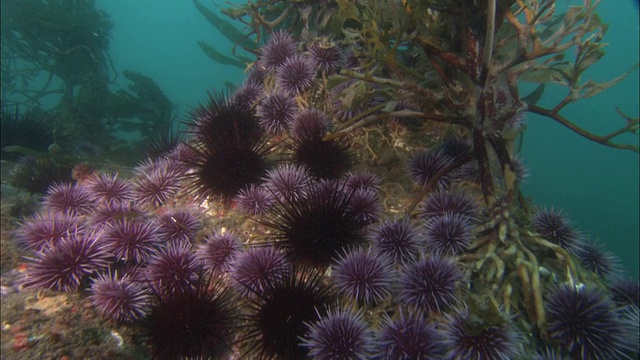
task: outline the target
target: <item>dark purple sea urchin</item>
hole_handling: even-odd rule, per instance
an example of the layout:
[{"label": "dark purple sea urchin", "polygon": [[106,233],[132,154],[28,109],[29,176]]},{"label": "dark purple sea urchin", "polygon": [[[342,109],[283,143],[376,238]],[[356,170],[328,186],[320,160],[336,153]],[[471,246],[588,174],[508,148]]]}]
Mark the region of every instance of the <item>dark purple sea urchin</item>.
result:
[{"label": "dark purple sea urchin", "polygon": [[300,95],[311,87],[316,74],[316,70],[314,62],[306,56],[299,55],[295,55],[286,59],[283,64],[276,69],[276,85],[282,90],[292,95]]},{"label": "dark purple sea urchin", "polygon": [[444,353],[442,343],[444,339],[442,333],[436,329],[435,325],[426,321],[420,314],[412,311],[404,311],[400,310],[394,319],[386,316],[384,323],[377,336],[376,347],[378,350],[375,359],[398,360],[441,360]]},{"label": "dark purple sea urchin", "polygon": [[286,259],[285,254],[269,246],[267,247],[259,247],[253,248],[239,254],[233,264],[231,272],[234,286],[240,294],[246,295],[253,293],[260,294],[265,288],[270,283],[276,282],[279,278],[287,277],[292,269],[290,262]]},{"label": "dark purple sea urchin", "polygon": [[467,221],[467,217],[457,214],[449,213],[442,216],[433,217],[426,222],[426,235],[427,247],[429,250],[438,254],[449,255],[458,255],[465,251],[467,247],[474,238],[471,227]]},{"label": "dark purple sea urchin", "polygon": [[133,263],[139,263],[146,260],[157,251],[161,244],[156,232],[156,227],[152,222],[138,219],[134,220],[120,219],[108,225],[100,238],[100,240],[106,250],[118,260],[127,261]]},{"label": "dark purple sea urchin", "polygon": [[540,234],[543,238],[568,250],[575,250],[579,243],[580,235],[573,227],[569,219],[561,211],[553,209],[542,208],[536,210],[532,219],[534,230]]},{"label": "dark purple sea urchin", "polygon": [[198,245],[195,255],[198,260],[202,262],[203,270],[210,271],[215,275],[219,275],[229,270],[231,265],[235,260],[237,256],[242,250],[242,243],[235,232],[227,232],[223,233],[215,232],[205,237],[204,244]]},{"label": "dark purple sea urchin", "polygon": [[334,359],[349,360],[366,360],[370,359],[374,350],[374,342],[373,333],[364,319],[361,313],[346,308],[344,309],[329,310],[326,316],[322,318],[317,322],[310,325],[310,331],[303,339],[303,345],[309,348],[309,358],[316,360],[330,360]]},{"label": "dark purple sea urchin", "polygon": [[358,303],[371,304],[378,303],[391,294],[391,287],[393,279],[393,269],[389,260],[382,255],[377,255],[360,248],[356,248],[346,252],[337,262],[332,269],[332,276],[339,292]]},{"label": "dark purple sea urchin", "polygon": [[87,277],[107,267],[107,261],[108,253],[100,243],[95,233],[86,234],[77,232],[70,232],[63,238],[57,241],[53,246],[47,247],[41,251],[36,253],[30,264],[28,265],[23,285],[28,288],[45,289],[50,289],[62,291],[74,291],[81,287]]},{"label": "dark purple sea urchin", "polygon": [[261,125],[269,134],[278,134],[287,130],[290,123],[298,111],[298,106],[294,98],[288,94],[280,92],[276,92],[265,97],[260,103],[257,108],[257,113]]},{"label": "dark purple sea urchin", "polygon": [[16,230],[16,234],[21,243],[29,249],[38,251],[53,245],[70,233],[77,233],[81,236],[84,231],[79,218],[61,213],[36,213],[33,217],[24,221],[21,227]]},{"label": "dark purple sea urchin", "polygon": [[516,359],[521,353],[519,345],[522,342],[520,334],[507,323],[495,324],[488,323],[484,320],[478,318],[475,314],[471,315],[466,311],[458,311],[450,315],[444,329],[444,341],[442,345],[448,350],[444,359],[451,360],[505,360]]},{"label": "dark purple sea urchin", "polygon": [[596,288],[579,285],[564,284],[557,287],[550,292],[546,303],[547,321],[546,330],[550,337],[557,341],[569,353],[576,358],[589,360],[629,358],[628,352],[634,350],[634,343],[638,339],[633,339],[613,302]]},{"label": "dark purple sea urchin", "polygon": [[89,214],[96,206],[94,199],[93,199],[90,191],[85,186],[70,184],[56,183],[49,188],[44,198],[44,204],[46,209],[51,212],[56,212],[74,216]]},{"label": "dark purple sea urchin", "polygon": [[387,256],[392,259],[395,264],[399,264],[416,261],[419,256],[421,247],[424,243],[424,239],[408,218],[385,220],[374,225],[370,233],[370,237],[373,243],[372,248],[376,253]]},{"label": "dark purple sea urchin", "polygon": [[259,64],[265,67],[266,69],[271,70],[275,69],[284,63],[286,59],[294,56],[297,52],[297,47],[293,38],[285,30],[280,30],[271,34],[271,35],[267,41],[260,50],[261,53],[259,57]]},{"label": "dark purple sea urchin", "polygon": [[[414,182],[421,187],[426,186],[437,174],[445,169],[452,164],[452,158],[439,151],[430,151],[428,152],[418,153],[411,158],[409,162],[409,174]],[[446,174],[442,174],[444,175],[435,180],[434,188],[442,190],[447,188],[450,182],[449,176]]]},{"label": "dark purple sea urchin", "polygon": [[148,309],[150,298],[150,294],[147,288],[133,280],[128,275],[118,276],[117,273],[101,273],[93,282],[91,287],[89,299],[99,312],[106,317],[125,322],[129,322],[141,319],[148,313]]},{"label": "dark purple sea urchin", "polygon": [[427,314],[434,312],[441,312],[449,307],[457,301],[456,295],[459,283],[463,277],[461,272],[453,260],[446,257],[431,256],[424,258],[418,262],[406,265],[400,280],[398,298],[401,302]]}]

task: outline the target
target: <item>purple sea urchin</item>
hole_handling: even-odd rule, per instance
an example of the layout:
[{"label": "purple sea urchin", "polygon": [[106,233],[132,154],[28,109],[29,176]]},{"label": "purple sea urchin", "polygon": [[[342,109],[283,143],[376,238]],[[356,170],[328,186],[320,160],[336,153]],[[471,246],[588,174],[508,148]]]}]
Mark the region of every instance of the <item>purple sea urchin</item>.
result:
[{"label": "purple sea urchin", "polygon": [[519,346],[521,335],[506,323],[496,324],[492,324],[471,315],[466,311],[459,311],[448,317],[447,323],[445,324],[444,335],[445,340],[442,345],[447,348],[447,352],[444,358],[450,360],[505,360],[517,358],[520,354]]},{"label": "purple sea urchin", "polygon": [[378,350],[375,359],[399,360],[435,360],[442,359],[443,354],[442,343],[444,339],[442,334],[436,328],[434,324],[428,323],[419,313],[399,311],[398,315],[393,319],[387,316],[384,323],[377,337],[376,346]]},{"label": "purple sea urchin", "polygon": [[259,63],[267,69],[275,69],[284,63],[287,59],[297,54],[297,48],[294,40],[285,30],[280,30],[271,34],[271,35],[267,41],[260,50]]},{"label": "purple sea urchin", "polygon": [[420,204],[420,216],[427,219],[434,217],[443,216],[448,213],[457,214],[466,217],[471,221],[479,219],[477,204],[464,193],[460,192],[441,192],[432,193]]},{"label": "purple sea urchin", "polygon": [[325,285],[321,271],[297,268],[289,272],[288,276],[276,278],[273,282],[268,282],[260,292],[253,293],[249,302],[249,310],[243,319],[247,325],[244,333],[240,335],[242,350],[241,357],[253,359],[307,359],[308,349],[300,345],[300,340],[308,331],[308,323],[318,320],[325,313],[325,309],[335,300],[332,289]]},{"label": "purple sea urchin", "polygon": [[188,359],[221,359],[231,352],[236,325],[235,321],[237,310],[236,301],[220,282],[210,281],[200,279],[192,286],[179,291],[166,294],[160,289],[152,289],[156,298],[150,309],[149,314],[144,323],[147,333],[147,340],[153,358],[161,360]]},{"label": "purple sea urchin", "polygon": [[612,253],[604,249],[602,245],[595,241],[589,242],[582,242],[578,248],[574,250],[576,256],[585,268],[593,272],[604,279],[613,279],[621,274],[619,259]]},{"label": "purple sea urchin", "polygon": [[320,71],[327,75],[331,75],[335,73],[339,70],[341,63],[341,53],[339,45],[325,38],[323,38],[318,41],[311,44],[308,48],[309,55],[314,61]]},{"label": "purple sea urchin", "polygon": [[370,236],[373,243],[372,248],[375,252],[386,255],[392,259],[395,264],[399,264],[408,262],[412,262],[418,259],[421,246],[423,246],[424,240],[408,218],[404,218],[393,220],[386,220],[374,225]]},{"label": "purple sea urchin", "polygon": [[628,358],[624,353],[633,350],[633,342],[638,340],[631,338],[612,301],[595,288],[584,286],[575,286],[566,284],[559,286],[551,291],[546,303],[547,321],[547,332],[551,338],[557,341],[573,356],[577,358],[590,360],[601,359]]},{"label": "purple sea urchin", "polygon": [[309,333],[303,339],[303,345],[309,348],[309,356],[311,359],[322,360],[339,359],[344,360],[366,360],[370,358],[374,350],[374,344],[373,333],[363,318],[362,313],[347,309],[328,310],[327,315],[315,323],[310,325]]},{"label": "purple sea urchin", "polygon": [[453,260],[446,257],[441,257],[431,256],[422,259],[416,263],[406,265],[400,280],[398,299],[402,302],[428,314],[432,312],[441,312],[451,306],[457,300],[456,295],[459,283],[462,279],[462,274]]},{"label": "purple sea urchin", "polygon": [[442,216],[432,218],[426,222],[426,240],[429,249],[435,253],[447,255],[458,255],[465,251],[467,247],[474,238],[471,228],[467,221],[468,218],[462,215],[449,213]]},{"label": "purple sea urchin", "polygon": [[316,109],[306,109],[298,114],[291,123],[291,134],[293,138],[293,143],[290,148],[292,155],[292,160],[297,164],[305,166],[310,172],[314,176],[321,179],[337,179],[349,169],[351,165],[350,157],[346,140],[341,139],[331,140],[323,140],[330,126],[330,121],[328,117],[320,111]]},{"label": "purple sea urchin", "polygon": [[257,184],[261,182],[269,166],[266,155],[270,150],[255,113],[226,99],[222,94],[211,98],[206,106],[201,106],[192,113],[193,121],[190,131],[194,138],[191,145],[194,155],[187,163],[195,169],[187,176],[193,180],[193,193],[200,199],[221,199],[229,202],[238,194],[240,190],[252,184]]},{"label": "purple sea urchin", "polygon": [[339,292],[351,299],[359,303],[371,304],[378,303],[391,294],[390,290],[393,277],[393,270],[388,259],[380,255],[376,255],[367,250],[356,248],[347,252],[340,258],[332,269],[332,276]]},{"label": "purple sea urchin", "polygon": [[74,291],[81,287],[88,276],[107,267],[107,260],[108,254],[97,238],[96,234],[82,234],[78,232],[70,232],[63,238],[59,240],[53,245],[36,253],[36,257],[32,259],[28,267],[24,281],[24,286],[29,288],[46,289],[51,289],[63,291]]},{"label": "purple sea urchin", "polygon": [[160,239],[164,241],[185,241],[189,242],[193,240],[198,231],[202,228],[202,224],[201,219],[202,213],[198,207],[183,207],[181,208],[174,208],[157,215],[155,221],[158,226],[157,233]]},{"label": "purple sea urchin", "polygon": [[626,278],[619,276],[612,280],[608,287],[611,292],[613,300],[620,306],[634,305],[636,308],[640,307],[640,285],[638,281],[630,278]]},{"label": "purple sea urchin", "polygon": [[89,190],[83,186],[70,184],[56,183],[49,188],[44,198],[44,205],[48,211],[62,213],[73,216],[84,215],[88,214],[94,209],[96,205]]},{"label": "purple sea urchin", "polygon": [[309,175],[305,168],[299,166],[287,165],[281,165],[268,172],[267,179],[265,183],[265,188],[277,198],[282,199],[285,201],[291,201],[298,197],[303,197],[310,181]]},{"label": "purple sea urchin", "polygon": [[131,182],[118,178],[117,174],[110,175],[108,174],[102,174],[91,179],[87,185],[88,188],[94,199],[100,203],[113,203],[111,202],[122,203],[133,200],[134,196]]},{"label": "purple sea urchin", "polygon": [[141,319],[148,313],[148,308],[150,299],[150,295],[148,289],[133,280],[127,275],[120,277],[115,273],[101,273],[93,282],[91,287],[89,299],[97,310],[103,315],[118,321],[129,322]]},{"label": "purple sea urchin", "polygon": [[239,193],[235,198],[237,208],[242,212],[250,216],[261,216],[266,214],[271,209],[275,202],[273,194],[264,188],[253,184],[239,191]]},{"label": "purple sea urchin", "polygon": [[379,177],[371,173],[365,172],[357,172],[353,173],[349,173],[345,181],[346,186],[354,190],[362,189],[366,189],[376,191],[380,190],[381,185],[381,181]]},{"label": "purple sea urchin", "polygon": [[42,250],[46,247],[53,245],[70,233],[82,235],[84,231],[79,218],[61,213],[37,213],[31,218],[24,222],[21,227],[17,229],[16,234],[19,240],[29,249],[38,251]]},{"label": "purple sea urchin", "polygon": [[299,55],[295,55],[286,59],[283,64],[276,69],[276,83],[278,87],[284,91],[293,95],[299,95],[303,93],[311,87],[316,74],[316,70],[314,62],[306,56]]},{"label": "purple sea urchin", "polygon": [[202,262],[205,271],[210,271],[217,276],[228,270],[242,249],[241,241],[234,232],[227,232],[223,233],[215,232],[207,236],[206,235],[204,244],[199,245],[195,254],[196,258]]},{"label": "purple sea urchin", "polygon": [[138,168],[138,175],[134,182],[134,193],[136,200],[140,203],[153,208],[160,207],[176,195],[180,189],[180,168],[172,166],[169,162],[154,162],[146,172],[144,168]]},{"label": "purple sea urchin", "polygon": [[260,103],[257,108],[257,112],[261,126],[264,128],[267,133],[274,134],[278,134],[287,130],[290,123],[298,111],[298,106],[294,98],[287,94],[280,92],[276,92],[265,97]]},{"label": "purple sea urchin", "polygon": [[373,223],[378,220],[379,217],[382,212],[382,208],[378,194],[376,191],[369,189],[358,189],[353,192],[349,202],[349,211],[352,212],[357,220],[364,223]]},{"label": "purple sea urchin", "polygon": [[246,108],[246,110],[251,111],[261,99],[263,92],[263,86],[260,84],[252,82],[245,82],[232,94],[230,101],[238,106]]},{"label": "purple sea urchin", "polygon": [[101,226],[121,220],[129,220],[144,219],[148,217],[148,214],[131,203],[106,203],[97,207],[97,209],[91,214],[90,219],[91,223],[96,226]]},{"label": "purple sea urchin", "polygon": [[190,250],[190,244],[183,242],[171,242],[157,252],[148,260],[148,264],[145,270],[145,275],[155,292],[161,295],[166,294],[173,294],[185,291],[185,289],[193,288],[199,280],[199,276],[202,272],[201,264]]},{"label": "purple sea urchin", "polygon": [[106,250],[115,256],[117,260],[122,260],[134,263],[139,263],[146,260],[157,251],[161,243],[157,235],[156,229],[152,222],[141,220],[129,220],[123,218],[110,224],[101,236],[100,240]]},{"label": "purple sea urchin", "polygon": [[539,233],[543,238],[568,250],[576,250],[576,246],[578,246],[580,235],[572,226],[571,222],[561,211],[552,209],[543,208],[541,209],[537,209],[533,216],[532,222],[535,231]]},{"label": "purple sea urchin", "polygon": [[279,278],[287,277],[292,268],[290,262],[286,259],[285,254],[272,247],[258,247],[239,254],[233,264],[232,273],[232,277],[234,285],[241,294],[246,295],[253,293],[261,293],[268,284],[274,282]]},{"label": "purple sea urchin", "polygon": [[330,180],[310,183],[305,196],[289,202],[282,202],[274,208],[269,217],[261,222],[276,231],[269,237],[275,246],[283,249],[294,262],[318,266],[328,266],[339,253],[350,246],[359,244],[364,241],[364,229],[369,223],[365,222],[350,210],[350,203],[354,190],[349,190],[342,182]]},{"label": "purple sea urchin", "polygon": [[[409,160],[409,173],[413,181],[421,187],[426,186],[437,174],[445,169],[452,164],[452,158],[451,158],[440,151],[430,151],[416,154]],[[450,182],[450,177],[446,174],[445,174],[435,181],[435,188],[442,190],[447,188]]]}]

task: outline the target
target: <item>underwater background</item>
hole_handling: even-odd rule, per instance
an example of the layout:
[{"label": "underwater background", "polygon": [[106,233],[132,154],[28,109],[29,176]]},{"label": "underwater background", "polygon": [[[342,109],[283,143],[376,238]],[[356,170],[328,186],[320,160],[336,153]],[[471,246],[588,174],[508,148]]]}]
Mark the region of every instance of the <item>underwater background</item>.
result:
[{"label": "underwater background", "polygon": [[[639,226],[639,168],[638,155],[629,151],[607,148],[578,136],[553,121],[528,113],[525,120],[527,124],[522,150],[522,156],[532,175],[523,183],[523,193],[534,200],[535,204],[560,209],[587,235],[598,239],[620,258],[626,271],[638,280]],[[243,72],[232,66],[219,65],[211,61],[198,46],[197,41],[202,40],[221,49],[230,49],[233,44],[211,26],[190,1],[152,0],[100,0],[96,6],[110,15],[114,25],[111,32],[110,53],[116,68],[141,72],[155,80],[163,91],[178,108],[179,115],[184,116],[185,112],[206,100],[206,90],[225,90],[225,83],[239,85],[244,78]],[[608,1],[599,4],[598,12],[609,28],[605,38],[607,54],[583,76],[601,82],[617,77],[638,62],[638,6],[634,0]],[[568,118],[577,119],[580,125],[597,133],[607,133],[615,129],[620,120],[615,107],[632,116],[638,113],[639,75],[637,70],[619,84],[588,100],[571,105],[564,110]],[[565,89],[549,87],[544,97],[551,103],[565,95]],[[556,10],[561,13],[564,7],[582,2],[558,1]],[[638,136],[630,135],[620,138],[621,142],[638,142]]]}]

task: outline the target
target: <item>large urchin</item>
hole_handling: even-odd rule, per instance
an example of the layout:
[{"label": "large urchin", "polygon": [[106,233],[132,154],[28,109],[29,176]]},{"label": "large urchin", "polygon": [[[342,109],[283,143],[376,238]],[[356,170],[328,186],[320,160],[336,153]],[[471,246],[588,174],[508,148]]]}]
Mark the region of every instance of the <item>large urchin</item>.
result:
[{"label": "large urchin", "polygon": [[243,317],[245,324],[245,331],[239,335],[241,349],[243,358],[260,359],[307,359],[308,349],[300,345],[300,339],[308,333],[308,323],[316,321],[324,314],[326,309],[335,299],[333,290],[324,283],[322,271],[305,268],[296,268],[285,277],[279,277],[267,282],[264,287],[249,297],[248,310]]},{"label": "large urchin", "polygon": [[365,227],[370,224],[351,208],[354,190],[349,189],[340,181],[321,181],[311,183],[305,191],[306,194],[291,201],[283,201],[278,204],[266,219],[259,220],[265,225],[275,230],[270,237],[271,242],[274,246],[284,249],[285,253],[295,262],[315,266],[326,267],[341,252],[348,247],[362,243],[365,239]]},{"label": "large urchin", "polygon": [[266,174],[269,164],[266,155],[270,150],[257,116],[254,111],[230,101],[224,95],[220,94],[216,96],[210,96],[209,104],[197,108],[192,114],[193,119],[190,131],[193,137],[190,144],[194,154],[193,158],[186,161],[193,167],[193,172],[188,175],[193,181],[193,194],[200,199],[220,199],[229,202],[243,189],[251,185],[260,183]]},{"label": "large urchin", "polygon": [[236,326],[237,302],[223,284],[216,281],[200,278],[192,287],[188,287],[180,291],[165,293],[161,290],[152,288],[155,299],[144,322],[147,335],[147,341],[153,358],[162,360],[185,359],[215,359],[224,358],[231,352]]},{"label": "large urchin", "polygon": [[563,284],[552,290],[546,302],[547,323],[546,330],[550,337],[559,343],[569,353],[576,358],[585,359],[611,359],[628,358],[628,352],[634,350],[636,340],[631,336],[625,323],[612,301],[596,288],[579,285]]}]

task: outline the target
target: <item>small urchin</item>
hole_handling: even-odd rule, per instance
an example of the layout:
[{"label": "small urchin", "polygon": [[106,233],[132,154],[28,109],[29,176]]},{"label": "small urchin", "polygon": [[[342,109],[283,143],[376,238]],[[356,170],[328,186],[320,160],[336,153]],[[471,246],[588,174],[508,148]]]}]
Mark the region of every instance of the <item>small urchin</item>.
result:
[{"label": "small urchin", "polygon": [[430,194],[420,205],[420,211],[419,215],[423,218],[427,219],[438,216],[443,216],[449,213],[458,214],[466,217],[471,221],[477,221],[479,217],[478,205],[465,193],[461,192],[450,192],[441,191]]},{"label": "small urchin", "polygon": [[229,270],[231,265],[242,250],[242,244],[237,234],[231,231],[221,232],[216,231],[206,236],[203,244],[198,245],[195,255],[198,260],[202,262],[203,270],[210,271],[215,275],[219,275]]},{"label": "small urchin", "polygon": [[538,208],[534,214],[532,220],[534,230],[538,233],[545,239],[566,249],[574,251],[578,249],[580,244],[580,234],[573,226],[569,219],[562,211],[551,208]]},{"label": "small urchin", "polygon": [[406,265],[400,279],[399,286],[399,293],[398,298],[401,302],[427,314],[434,312],[439,313],[453,305],[458,300],[457,295],[458,287],[463,278],[462,273],[452,258],[440,256],[429,256],[423,258],[417,262]]},{"label": "small urchin", "polygon": [[559,343],[568,353],[577,358],[584,359],[603,359],[628,358],[628,352],[633,351],[637,340],[628,332],[628,327],[622,318],[613,301],[596,288],[583,285],[562,284],[551,290],[546,302],[546,312],[547,316],[546,331],[550,337]]},{"label": "small urchin", "polygon": [[238,210],[243,213],[250,216],[261,216],[267,214],[275,203],[275,199],[273,193],[261,186],[252,184],[247,187],[239,191],[238,195],[234,199]]},{"label": "small urchin", "polygon": [[521,353],[518,345],[522,342],[522,336],[509,324],[505,322],[493,324],[470,314],[465,310],[459,310],[446,317],[447,321],[444,326],[444,339],[442,346],[448,350],[444,358],[450,360],[502,360],[518,358]]},{"label": "small urchin", "polygon": [[300,344],[300,339],[308,333],[308,324],[317,320],[325,313],[327,307],[336,300],[333,289],[329,287],[323,279],[323,272],[316,270],[302,267],[293,269],[284,277],[279,277],[267,282],[259,292],[254,292],[249,298],[248,309],[242,319],[246,325],[239,337],[241,348],[241,357],[253,359],[306,359],[308,354],[308,349]]},{"label": "small urchin", "polygon": [[259,63],[267,69],[271,70],[275,69],[284,63],[289,58],[297,54],[297,47],[294,39],[289,33],[283,30],[278,30],[271,34],[271,35],[264,45],[260,49]]},{"label": "small urchin", "polygon": [[156,226],[153,222],[141,219],[130,220],[123,218],[111,223],[109,223],[101,235],[101,241],[106,250],[115,256],[117,260],[127,261],[131,263],[140,263],[146,260],[157,251],[161,244],[161,241],[157,235]]},{"label": "small urchin", "polygon": [[133,185],[130,181],[119,178],[117,173],[115,174],[103,174],[93,177],[88,181],[87,186],[94,200],[100,203],[125,203],[134,200]]},{"label": "small urchin", "polygon": [[155,222],[158,226],[157,231],[158,236],[165,242],[172,241],[186,241],[190,242],[194,240],[195,236],[202,227],[202,212],[199,207],[191,206],[176,208],[172,208],[162,213],[156,215]]},{"label": "small urchin", "polygon": [[62,291],[74,291],[83,286],[87,278],[93,274],[107,268],[109,255],[98,239],[95,233],[83,234],[76,231],[68,233],[65,237],[59,240],[53,245],[36,253],[34,258],[30,258],[30,263],[25,274],[23,285],[27,288],[44,289],[50,289]]},{"label": "small urchin", "polygon": [[290,94],[293,96],[300,95],[310,88],[313,84],[316,72],[315,64],[312,60],[305,56],[299,55],[295,55],[286,59],[283,64],[276,69],[276,83],[278,87],[286,93]]},{"label": "small urchin", "polygon": [[426,222],[426,240],[428,247],[432,252],[445,255],[458,255],[464,252],[474,238],[471,227],[467,220],[467,217],[459,214],[448,213],[443,216],[439,216],[432,218]]},{"label": "small urchin", "polygon": [[149,289],[142,284],[137,282],[127,274],[123,276],[119,276],[117,272],[106,272],[100,274],[93,282],[90,291],[89,299],[95,307],[103,316],[124,322],[130,322],[141,319],[147,315],[150,298],[150,294]]},{"label": "small urchin", "polygon": [[391,294],[391,287],[394,273],[390,262],[386,257],[372,253],[371,251],[359,248],[348,250],[344,255],[343,254],[332,269],[332,277],[339,292],[343,294],[348,298],[362,304],[372,304],[379,303]]},{"label": "small urchin", "polygon": [[606,250],[599,242],[594,240],[582,242],[580,246],[574,251],[574,253],[582,265],[587,269],[591,271],[603,279],[610,280],[614,279],[621,274],[620,263],[619,258],[612,253]]},{"label": "small urchin", "polygon": [[375,349],[373,332],[365,321],[361,312],[355,311],[348,308],[340,308],[329,310],[325,316],[315,323],[310,325],[309,333],[303,339],[303,345],[309,348],[309,356],[311,359],[322,360],[339,359],[346,360],[363,360],[370,359]]},{"label": "small urchin", "polygon": [[25,247],[29,249],[38,251],[42,250],[46,247],[53,245],[70,233],[77,233],[81,236],[85,231],[79,218],[74,216],[67,215],[63,213],[46,213],[37,213],[32,217],[24,221],[16,231],[16,236]]},{"label": "small urchin", "polygon": [[416,261],[420,254],[420,250],[424,242],[424,238],[408,217],[397,219],[387,219],[373,225],[369,236],[372,242],[372,248],[376,253],[385,255],[392,259],[395,264],[399,264]]},{"label": "small urchin", "polygon": [[257,108],[257,113],[261,125],[269,134],[280,134],[287,130],[290,123],[298,111],[298,106],[294,97],[282,92],[276,92],[265,97],[259,104]]},{"label": "small urchin", "polygon": [[154,253],[148,260],[148,264],[144,272],[146,279],[159,295],[163,295],[178,293],[190,288],[193,288],[199,279],[199,276],[202,272],[202,265],[191,251],[191,245],[186,242],[171,242]]},{"label": "small urchin", "polygon": [[253,248],[239,254],[232,265],[231,274],[233,285],[239,293],[245,296],[255,293],[260,293],[270,283],[275,281],[279,278],[286,277],[291,270],[291,264],[284,253],[270,246]]},{"label": "small urchin", "polygon": [[319,38],[317,41],[308,46],[309,57],[314,60],[319,70],[326,75],[331,75],[339,71],[342,64],[342,55],[340,46],[336,43],[327,38]]},{"label": "small urchin", "polygon": [[238,312],[237,301],[220,281],[199,277],[194,286],[190,286],[180,291],[166,293],[160,289],[152,288],[153,299],[148,314],[143,323],[146,333],[147,343],[153,358],[162,360],[185,359],[216,359],[225,358],[232,350],[234,335],[238,326],[236,322],[236,317]]},{"label": "small urchin", "polygon": [[376,347],[377,351],[376,358],[392,360],[433,360],[442,359],[443,354],[442,343],[444,339],[443,334],[436,327],[433,323],[429,323],[418,313],[411,311],[404,311],[400,309],[395,317],[393,318],[386,315],[383,325],[377,335]]},{"label": "small urchin", "polygon": [[66,183],[54,183],[48,190],[44,198],[44,204],[46,209],[51,212],[56,212],[74,216],[87,215],[95,209],[96,205],[89,190],[84,186]]},{"label": "small urchin", "polygon": [[452,158],[446,155],[441,151],[434,150],[432,151],[417,153],[410,159],[408,167],[410,177],[415,183],[421,187],[425,187],[428,183],[433,183],[433,187],[440,190],[446,189],[449,185],[451,181],[450,177],[450,173],[446,170],[453,165]]}]

